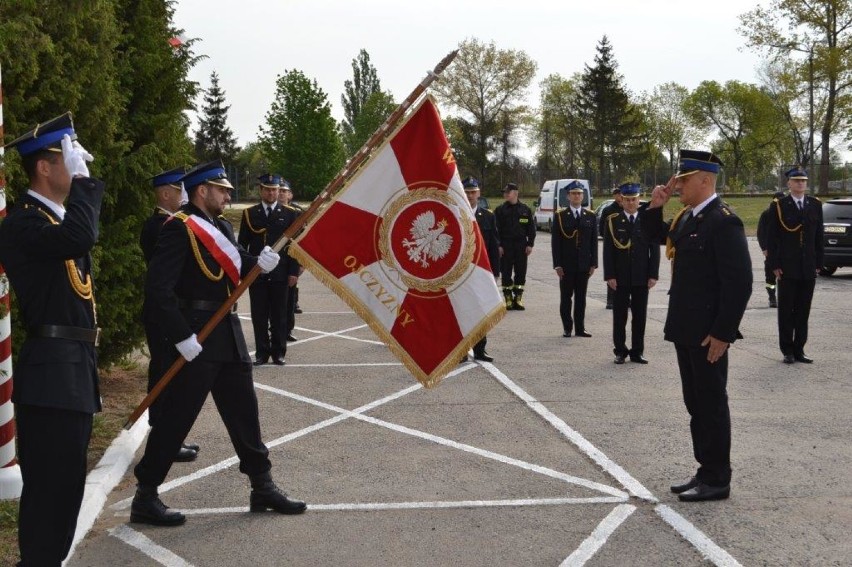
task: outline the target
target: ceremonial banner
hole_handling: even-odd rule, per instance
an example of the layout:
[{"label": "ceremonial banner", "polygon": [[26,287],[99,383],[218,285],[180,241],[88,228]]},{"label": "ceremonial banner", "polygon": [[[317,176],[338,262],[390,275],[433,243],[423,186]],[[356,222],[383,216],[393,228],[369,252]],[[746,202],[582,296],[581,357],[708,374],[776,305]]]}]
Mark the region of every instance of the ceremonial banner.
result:
[{"label": "ceremonial banner", "polygon": [[478,226],[465,196],[453,156],[433,99],[426,96],[403,124],[374,153],[369,161],[310,223],[300,237],[291,244],[290,254],[351,306],[425,387],[435,386],[505,313],[504,301],[496,285]]}]

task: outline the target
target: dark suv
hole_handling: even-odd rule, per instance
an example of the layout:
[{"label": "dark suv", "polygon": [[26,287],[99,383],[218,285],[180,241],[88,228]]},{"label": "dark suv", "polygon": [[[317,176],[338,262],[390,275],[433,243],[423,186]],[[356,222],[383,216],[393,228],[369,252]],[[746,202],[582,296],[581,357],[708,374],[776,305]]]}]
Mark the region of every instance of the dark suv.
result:
[{"label": "dark suv", "polygon": [[821,272],[825,275],[832,275],[838,267],[852,266],[852,198],[844,197],[831,199],[823,204],[824,242],[824,253],[823,266]]}]

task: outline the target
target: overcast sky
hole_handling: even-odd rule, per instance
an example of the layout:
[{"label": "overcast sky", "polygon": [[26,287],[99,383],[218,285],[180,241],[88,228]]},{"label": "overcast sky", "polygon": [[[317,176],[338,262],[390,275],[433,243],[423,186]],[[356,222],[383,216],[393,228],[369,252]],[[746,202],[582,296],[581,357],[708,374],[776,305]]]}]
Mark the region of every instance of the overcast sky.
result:
[{"label": "overcast sky", "polygon": [[428,70],[466,38],[475,37],[484,42],[495,41],[497,48],[523,50],[538,63],[538,73],[529,93],[530,104],[538,105],[539,82],[553,72],[568,77],[592,62],[599,39],[608,35],[627,88],[637,94],[672,80],[692,89],[704,80],[756,82],[760,56],[745,48],[742,36],[737,33],[739,14],[769,0],[717,0],[713,2],[688,2],[656,0],[524,0],[512,2],[470,0],[414,2],[403,0],[326,1],[322,0],[178,0],[174,23],[185,30],[188,37],[200,38],[194,52],[208,57],[191,71],[191,77],[207,89],[211,72],[216,71],[230,107],[228,119],[241,144],[254,140],[274,97],[275,78],[286,70],[298,69],[317,81],[330,100],[336,120],[344,117],[340,102],[344,81],[352,78],[351,62],[362,47],[368,51],[384,90],[389,90],[398,101],[407,96]]}]

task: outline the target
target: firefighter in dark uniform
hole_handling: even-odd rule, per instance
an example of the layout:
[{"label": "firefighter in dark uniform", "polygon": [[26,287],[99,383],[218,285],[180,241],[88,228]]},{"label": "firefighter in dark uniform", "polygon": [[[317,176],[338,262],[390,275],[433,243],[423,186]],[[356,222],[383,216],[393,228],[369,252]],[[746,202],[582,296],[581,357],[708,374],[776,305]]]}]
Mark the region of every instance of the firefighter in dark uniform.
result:
[{"label": "firefighter in dark uniform", "polygon": [[[731,429],[727,392],[728,348],[740,335],[738,329],[752,291],[751,261],[742,221],[715,194],[716,178],[722,166],[721,160],[710,152],[681,150],[678,171],[666,186],[655,187],[648,207],[640,211],[640,222],[651,240],[666,238],[667,257],[672,260],[672,274],[664,338],[675,345],[685,404],[689,413],[694,456],[699,465],[697,473],[687,481],[670,487],[682,501],[700,501],[729,498],[731,476],[730,457]],[[663,221],[662,209],[673,192],[678,192],[684,207],[669,224]]]},{"label": "firefighter in dark uniform", "polygon": [[[295,326],[295,315],[302,312],[299,303],[299,291],[298,280],[295,284],[289,287],[287,323],[287,341],[292,342],[298,340],[293,334],[293,330]],[[280,205],[294,212],[294,220],[303,212],[303,208],[293,201],[293,194],[290,182],[282,178],[278,201]],[[300,266],[297,275],[301,276],[304,271],[304,267]],[[291,262],[295,262],[293,259],[287,259]]]},{"label": "firefighter in dark uniform", "polygon": [[768,296],[769,308],[777,308],[777,297],[776,293],[777,279],[773,270],[769,263],[768,254],[768,230],[771,217],[776,214],[775,204],[777,200],[784,197],[784,193],[779,191],[774,194],[773,200],[767,208],[763,211],[759,217],[756,233],[759,246],[764,257],[764,264],[765,286]]},{"label": "firefighter in dark uniform", "polygon": [[143,455],[134,470],[138,483],[131,509],[131,522],[170,526],[185,523],[184,515],[167,508],[158,497],[158,487],[165,479],[175,454],[197,417],[207,397],[211,394],[240,461],[239,469],[251,480],[250,511],[255,512],[271,509],[284,514],[295,514],[305,511],[305,503],[287,498],[272,481],[268,450],[262,440],[250,358],[237,314],[232,311],[213,329],[203,346],[198,342],[196,334],[233,291],[240,279],[256,264],[267,274],[278,264],[278,254],[266,246],[255,258],[236,243],[230,223],[220,216],[230,199],[231,185],[219,160],[192,168],[182,179],[191,200],[164,225],[148,270],[145,287],[146,299],[160,324],[161,331],[174,347],[172,357],[183,356],[188,362],[160,394],[160,414],[151,429]]},{"label": "firefighter in dark uniform", "polygon": [[[466,177],[462,182],[463,187],[483,238],[485,248],[494,277],[499,277],[499,244],[494,213],[486,208],[479,206],[480,188],[478,180],[472,177]],[[474,359],[489,362],[495,360],[486,351],[487,337],[483,336],[481,340],[476,343],[473,348]]]},{"label": "firefighter in dark uniform", "polygon": [[[638,218],[640,185],[636,183],[625,183],[620,186],[623,211],[610,214],[606,219],[603,236],[603,263],[604,279],[609,290],[614,291],[613,334],[615,364],[623,364],[628,356],[631,361],[643,364],[648,363],[643,355],[649,291],[654,287],[659,277],[660,249],[659,242],[649,240],[642,230]],[[626,326],[629,309],[631,316],[631,349],[626,346]]]},{"label": "firefighter in dark uniform", "polygon": [[[178,180],[186,173],[184,166],[157,174],[152,179],[157,204],[152,214],[143,224],[140,236],[140,246],[147,266],[152,257],[160,231],[165,221],[180,208],[183,195],[183,189]],[[148,388],[149,393],[175,360],[169,358],[171,347],[166,338],[159,333],[159,329],[147,306],[143,304],[143,321],[150,358],[148,369]],[[200,447],[193,443],[188,444],[184,443],[178,451],[175,461],[182,462],[190,462],[195,460]],[[156,419],[158,407],[155,401],[149,409],[149,423]]]},{"label": "firefighter in dark uniform", "polygon": [[807,172],[799,166],[786,172],[789,194],[775,202],[775,214],[770,217],[767,234],[768,261],[776,276],[778,289],[778,317],[779,343],[784,363],[791,364],[795,362],[812,363],[812,359],[803,352],[808,336],[808,320],[817,276],[823,264],[824,233],[822,207],[820,200],[807,195]]},{"label": "firefighter in dark uniform", "polygon": [[90,253],[98,237],[98,224],[105,184],[90,176],[86,163],[94,159],[76,140],[70,112],[42,124],[5,146],[17,148],[30,186],[0,226],[0,259],[16,295],[21,317],[27,332],[16,363],[12,401],[15,405],[18,459],[23,482],[18,521],[18,539],[22,566],[59,566],[69,553],[85,488],[87,455],[94,413],[101,411],[96,350],[97,326]]},{"label": "firefighter in dark uniform", "polygon": [[[602,238],[605,233],[605,229],[606,219],[611,215],[622,211],[622,199],[620,187],[617,187],[612,190],[612,194],[614,201],[602,209],[601,214],[599,218],[598,233]],[[607,287],[606,309],[613,309],[614,290],[609,287]]]},{"label": "firefighter in dark uniform", "polygon": [[588,281],[598,264],[597,220],[594,213],[582,207],[582,202],[585,192],[584,187],[579,181],[573,181],[566,186],[569,199],[569,206],[556,212],[554,216],[551,240],[553,266],[559,280],[560,296],[560,312],[563,328],[563,337],[570,337],[573,331],[577,337],[592,337],[585,327],[585,312]]},{"label": "firefighter in dark uniform", "polygon": [[[278,266],[269,273],[259,276],[249,288],[252,323],[256,346],[255,365],[267,364],[271,356],[273,364],[280,365],[285,364],[287,341],[288,288],[290,279],[297,277],[298,265],[284,254]],[[241,221],[238,243],[253,255],[258,255],[265,246],[274,244],[296,218],[292,209],[280,206],[277,200],[281,179],[279,175],[265,174],[258,178],[261,203],[245,209]]]},{"label": "firefighter in dark uniform", "polygon": [[500,266],[503,290],[507,309],[524,310],[523,297],[528,261],[528,257],[533,249],[536,232],[533,214],[530,208],[518,200],[518,186],[509,182],[503,190],[505,201],[494,210],[499,242]]}]

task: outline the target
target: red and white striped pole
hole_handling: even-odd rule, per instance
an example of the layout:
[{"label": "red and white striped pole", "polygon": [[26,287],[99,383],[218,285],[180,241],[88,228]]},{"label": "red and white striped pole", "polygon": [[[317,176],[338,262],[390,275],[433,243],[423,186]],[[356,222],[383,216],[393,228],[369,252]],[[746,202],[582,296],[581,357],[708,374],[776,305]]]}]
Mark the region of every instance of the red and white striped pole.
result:
[{"label": "red and white striped pole", "polygon": [[[0,499],[20,498],[22,487],[21,472],[16,460],[14,411],[11,399],[12,391],[12,361],[11,344],[10,285],[4,269],[0,264]],[[0,66],[0,220],[6,216],[6,201],[4,167],[3,159],[4,155],[3,99],[2,94],[2,70]]]}]

